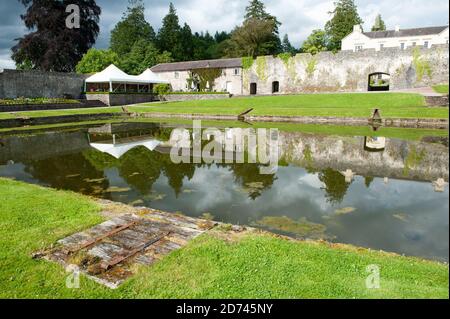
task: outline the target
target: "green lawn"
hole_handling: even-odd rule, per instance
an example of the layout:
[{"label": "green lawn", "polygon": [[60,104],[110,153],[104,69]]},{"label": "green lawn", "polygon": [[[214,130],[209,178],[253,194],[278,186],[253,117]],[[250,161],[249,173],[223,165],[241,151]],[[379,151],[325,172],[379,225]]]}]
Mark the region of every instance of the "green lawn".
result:
[{"label": "green lawn", "polygon": [[438,93],[444,94],[448,94],[449,92],[449,85],[447,84],[441,84],[443,85],[439,85],[433,86],[434,91]]},{"label": "green lawn", "polygon": [[[170,114],[198,114],[221,115],[237,115],[249,109],[255,108],[251,115],[312,116],[356,117],[367,118],[371,115],[374,108],[380,108],[382,117],[387,118],[448,118],[448,108],[426,108],[424,97],[418,94],[400,93],[348,93],[346,94],[314,94],[252,97],[244,97],[228,99],[158,103],[150,103],[129,107],[129,111],[138,112],[163,113]],[[10,113],[0,113],[0,119],[20,117],[40,117],[79,114],[120,113],[121,107],[108,107],[104,108],[94,108],[70,110],[37,111]]]},{"label": "green lawn", "polygon": [[[89,198],[72,193],[48,189],[0,178],[0,298],[448,298],[448,265],[339,245],[329,245],[324,243],[287,241],[267,234],[252,233],[232,242],[221,240],[221,231],[201,236],[186,247],[173,253],[152,267],[141,267],[137,275],[116,290],[111,290],[82,277],[80,290],[65,288],[66,274],[61,266],[45,261],[33,261],[30,256],[35,251],[49,246],[60,238],[100,222],[99,209]],[[381,271],[381,289],[365,289],[366,266],[377,264]]]},{"label": "green lawn", "polygon": [[228,99],[193,101],[158,103],[144,104],[140,106],[130,107],[130,111],[141,112],[195,114],[209,114],[216,115],[220,114],[231,115],[237,115],[249,109],[255,108],[251,115],[310,116],[322,116],[355,117],[368,118],[375,107],[381,109],[381,116],[387,118],[448,118],[448,109],[426,108],[424,97],[418,94],[398,93],[355,93],[353,94],[314,94],[254,97],[245,97]]}]

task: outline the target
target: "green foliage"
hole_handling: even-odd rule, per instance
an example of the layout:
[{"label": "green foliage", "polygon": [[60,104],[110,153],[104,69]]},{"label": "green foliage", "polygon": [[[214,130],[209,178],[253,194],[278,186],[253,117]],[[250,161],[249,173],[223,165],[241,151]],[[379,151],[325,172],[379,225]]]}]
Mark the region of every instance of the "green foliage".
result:
[{"label": "green foliage", "polygon": [[305,69],[308,76],[312,76],[316,70],[317,60],[316,58],[312,58],[308,60],[306,64],[306,69]]},{"label": "green foliage", "polygon": [[167,94],[171,91],[171,88],[169,84],[158,84],[153,87],[153,93],[159,96],[163,96]]},{"label": "green foliage", "polygon": [[159,31],[157,38],[158,48],[162,51],[167,51],[172,53],[172,55],[176,61],[183,61],[183,49],[181,41],[181,28],[179,24],[179,19],[174,6],[171,2],[169,6],[169,11],[167,15],[163,18],[162,26]]},{"label": "green foliage", "polygon": [[77,100],[58,98],[25,98],[21,97],[23,98],[9,99],[0,99],[0,106],[5,105],[32,105],[53,104],[77,104],[81,103]]},{"label": "green foliage", "polygon": [[119,58],[117,54],[111,50],[103,50],[92,48],[84,55],[81,61],[77,64],[76,69],[77,73],[86,74],[96,73],[102,71],[107,67],[112,64],[119,65]]},{"label": "green foliage", "polygon": [[329,38],[329,42],[328,49],[333,51],[341,49],[341,43],[342,39],[352,32],[354,25],[361,25],[363,22],[358,13],[357,8],[353,0],[337,0],[335,3],[335,9],[329,13],[334,16],[325,24],[325,30]]},{"label": "green foliage", "polygon": [[259,79],[259,80],[264,81],[266,81],[268,76],[267,73],[267,62],[265,57],[264,56],[260,56],[256,58],[256,72]]},{"label": "green foliage", "polygon": [[110,44],[110,48],[122,58],[125,55],[130,52],[136,42],[141,41],[145,41],[148,43],[155,41],[155,33],[152,27],[145,19],[144,13],[145,9],[142,0],[129,0],[129,6],[123,16],[121,21],[115,26],[111,33]]},{"label": "green foliage", "polygon": [[282,60],[286,67],[290,66],[289,65],[290,59],[291,61],[292,55],[289,53],[284,52],[279,54],[278,53],[278,58]]},{"label": "green foliage", "polygon": [[386,30],[386,26],[384,21],[383,20],[380,13],[376,17],[375,22],[371,30],[372,31],[384,31]]},{"label": "green foliage", "polygon": [[286,53],[291,55],[295,55],[297,52],[297,51],[292,45],[289,40],[289,38],[287,34],[284,35],[282,43],[281,45],[282,49],[282,53]]},{"label": "green foliage", "polygon": [[166,52],[160,53],[156,48],[153,43],[150,43],[144,40],[138,40],[133,46],[128,54],[125,55],[120,65],[123,71],[129,74],[137,75],[149,68],[160,63],[166,63],[173,62],[173,60],[170,53]]},{"label": "green foliage", "polygon": [[431,78],[432,74],[432,67],[430,62],[422,57],[421,54],[420,50],[417,46],[413,51],[413,63],[416,73],[416,79],[419,83],[423,78],[425,74],[430,78]]},{"label": "green foliage", "polygon": [[320,52],[325,51],[327,50],[328,44],[328,38],[326,32],[322,30],[318,29],[312,31],[312,32],[304,42],[302,46],[302,52],[307,53],[313,54],[314,55]]},{"label": "green foliage", "polygon": [[[216,79],[221,76],[222,72],[223,71],[219,68],[206,68],[202,69],[196,69],[191,71],[193,77],[199,86],[201,92],[203,92],[207,90],[212,91],[214,90],[214,86],[215,82]],[[209,88],[207,87],[208,85],[209,83]]]},{"label": "green foliage", "polygon": [[248,70],[252,67],[254,62],[254,58],[252,57],[242,57],[242,66],[244,70]]}]

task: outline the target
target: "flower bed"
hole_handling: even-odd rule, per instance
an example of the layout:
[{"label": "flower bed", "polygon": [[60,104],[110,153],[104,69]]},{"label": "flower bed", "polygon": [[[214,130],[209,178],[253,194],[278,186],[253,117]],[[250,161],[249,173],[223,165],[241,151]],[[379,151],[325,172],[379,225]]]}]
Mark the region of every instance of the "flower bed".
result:
[{"label": "flower bed", "polygon": [[50,105],[59,104],[77,104],[81,103],[77,100],[72,99],[54,98],[19,98],[15,99],[0,99],[0,107],[3,106],[27,105],[47,105],[52,104]]}]

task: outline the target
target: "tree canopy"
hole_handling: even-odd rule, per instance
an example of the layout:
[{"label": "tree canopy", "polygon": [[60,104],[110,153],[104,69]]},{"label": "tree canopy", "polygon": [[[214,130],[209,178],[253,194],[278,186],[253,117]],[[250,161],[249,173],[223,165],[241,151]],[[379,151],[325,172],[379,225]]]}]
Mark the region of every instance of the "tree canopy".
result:
[{"label": "tree canopy", "polygon": [[121,20],[114,28],[111,33],[110,44],[110,48],[121,57],[130,52],[134,44],[138,41],[143,40],[149,43],[155,41],[155,33],[152,27],[145,19],[144,12],[145,8],[142,0],[129,0],[129,5]]},{"label": "tree canopy", "polygon": [[328,42],[327,35],[325,31],[320,29],[317,29],[312,31],[312,32],[304,42],[302,46],[302,52],[314,54],[316,54],[323,51],[326,51],[328,47]]},{"label": "tree canopy", "polygon": [[358,13],[357,8],[353,0],[339,0],[333,4],[335,4],[335,9],[329,14],[332,14],[332,18],[327,22],[325,26],[325,30],[329,38],[329,43],[328,48],[331,50],[341,50],[341,43],[342,39],[352,32],[354,25],[359,25],[363,23],[363,22]]},{"label": "tree canopy", "polygon": [[297,52],[297,51],[293,45],[292,47],[292,45],[287,34],[284,35],[281,45],[283,54],[284,53],[288,53],[292,55],[296,54]]},{"label": "tree canopy", "polygon": [[162,26],[158,33],[157,39],[158,47],[161,51],[166,51],[171,52],[175,60],[179,61],[183,61],[183,49],[181,43],[181,28],[179,24],[179,19],[177,15],[176,10],[172,2],[169,6],[169,11],[167,15],[163,18]]},{"label": "tree canopy", "polygon": [[77,73],[87,74],[99,72],[103,70],[111,64],[119,65],[119,58],[117,54],[111,50],[100,50],[92,48],[84,55],[81,61],[77,64],[76,69]]},{"label": "tree canopy", "polygon": [[373,26],[371,30],[372,31],[384,31],[386,30],[386,26],[384,21],[383,20],[381,16],[381,14],[378,14],[375,19],[374,25]]},{"label": "tree canopy", "polygon": [[[99,32],[99,18],[101,10],[94,0],[19,0],[27,9],[25,14],[20,17],[24,22],[26,27],[30,32],[23,37],[18,39],[18,43],[12,49],[13,53],[11,58],[15,61],[18,68],[26,68],[37,69],[45,71],[51,71],[70,72],[75,70],[75,66],[81,59],[83,55],[92,47],[95,42]],[[68,5],[77,5],[80,10],[79,15],[80,21],[79,28],[68,28],[66,25],[67,16],[66,9]]]}]

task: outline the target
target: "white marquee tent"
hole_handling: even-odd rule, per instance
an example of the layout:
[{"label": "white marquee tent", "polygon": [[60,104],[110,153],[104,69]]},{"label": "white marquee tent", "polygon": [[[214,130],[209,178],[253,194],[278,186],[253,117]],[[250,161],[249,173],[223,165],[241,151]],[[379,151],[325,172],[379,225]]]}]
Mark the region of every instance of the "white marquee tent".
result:
[{"label": "white marquee tent", "polygon": [[124,84],[126,87],[126,84],[138,85],[161,84],[169,84],[169,82],[161,79],[154,73],[149,69],[145,70],[142,74],[136,76],[127,74],[114,65],[112,64],[104,70],[91,76],[85,80],[85,92],[88,84],[96,84],[109,83],[109,91],[112,92],[113,90],[113,84]]}]

